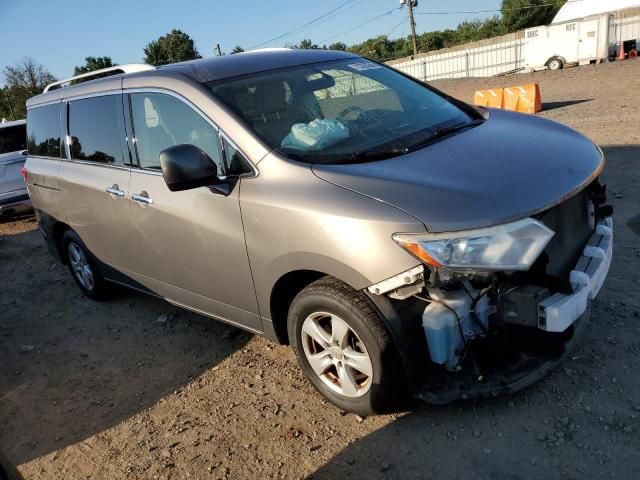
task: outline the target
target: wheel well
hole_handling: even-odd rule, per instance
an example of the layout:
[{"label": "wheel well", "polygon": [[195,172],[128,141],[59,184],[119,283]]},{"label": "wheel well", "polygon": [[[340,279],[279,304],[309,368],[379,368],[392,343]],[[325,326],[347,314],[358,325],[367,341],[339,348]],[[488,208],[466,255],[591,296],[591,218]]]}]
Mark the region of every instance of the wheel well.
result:
[{"label": "wheel well", "polygon": [[272,290],[270,300],[270,307],[271,317],[278,340],[281,344],[289,344],[287,329],[287,318],[290,305],[293,300],[298,293],[307,286],[326,275],[325,273],[309,270],[298,270],[286,274],[277,281]]},{"label": "wheel well", "polygon": [[56,247],[59,253],[61,259],[63,263],[67,264],[67,256],[62,244],[62,241],[64,234],[70,227],[66,224],[62,222],[56,222],[53,227],[52,232],[53,239]]},{"label": "wheel well", "polygon": [[555,59],[558,59],[563,65],[566,64],[566,60],[562,57],[558,55],[553,55],[555,56],[550,57],[545,64],[545,66],[548,66],[551,61]]}]

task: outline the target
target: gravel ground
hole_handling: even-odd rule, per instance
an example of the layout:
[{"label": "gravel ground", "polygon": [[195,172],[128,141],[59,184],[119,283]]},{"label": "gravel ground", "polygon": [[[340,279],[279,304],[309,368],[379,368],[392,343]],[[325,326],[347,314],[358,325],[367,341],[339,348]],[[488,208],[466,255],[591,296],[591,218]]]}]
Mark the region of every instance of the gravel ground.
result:
[{"label": "gravel ground", "polygon": [[0,447],[28,479],[140,478],[169,479],[194,478],[385,478],[543,479],[638,478],[640,463],[640,379],[637,369],[640,346],[640,133],[640,101],[636,98],[640,75],[640,60],[493,79],[440,81],[436,86],[468,101],[476,88],[539,81],[546,110],[540,115],[569,124],[601,143],[609,160],[603,174],[615,212],[615,255],[610,275],[593,309],[587,332],[571,357],[545,380],[519,394],[440,407],[417,404],[408,412],[364,419],[338,410],[317,396],[298,370],[290,349],[135,293],[124,292],[108,303],[94,303],[81,295],[65,270],[50,259],[32,217],[0,222]]}]

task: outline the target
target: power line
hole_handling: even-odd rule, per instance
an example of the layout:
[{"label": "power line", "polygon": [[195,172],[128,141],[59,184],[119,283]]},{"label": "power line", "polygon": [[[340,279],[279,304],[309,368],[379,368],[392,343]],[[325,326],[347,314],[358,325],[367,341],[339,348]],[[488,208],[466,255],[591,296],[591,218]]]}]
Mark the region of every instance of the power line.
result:
[{"label": "power line", "polygon": [[341,11],[338,11],[331,15],[323,19],[319,23],[325,22],[330,20],[338,16],[343,15],[348,11],[354,8],[365,1],[366,0],[356,0],[355,3],[350,4],[345,8]]},{"label": "power line", "polygon": [[508,8],[503,9],[483,10],[454,11],[440,11],[418,12],[414,12],[414,15],[438,15],[461,14],[471,14],[490,13],[494,13],[508,11],[516,11],[532,9],[550,6],[558,6],[562,4],[575,3],[583,1],[584,0],[569,0],[563,3],[561,2],[550,3],[520,7]]},{"label": "power line", "polygon": [[322,44],[330,40],[355,30],[380,18],[390,15],[401,8],[394,8],[361,23],[349,29],[321,40],[319,43]]},{"label": "power line", "polygon": [[408,22],[405,24],[403,24],[403,27],[399,38],[403,38],[405,37],[406,27],[408,23]]},{"label": "power line", "polygon": [[323,14],[304,24],[289,31],[255,45],[249,48],[250,50],[283,38],[291,34],[302,30],[312,25],[317,23],[322,20],[347,6],[355,0],[347,0],[346,2],[331,10]]},{"label": "power line", "polygon": [[[298,27],[265,41],[248,48],[250,50],[283,38],[292,34],[303,30],[320,22],[328,20],[344,13],[363,1],[364,0],[347,0],[345,3],[325,13]],[[498,12],[526,10],[551,6],[559,6],[560,2],[503,9],[483,10],[449,11],[436,11],[414,12],[414,15],[435,15],[468,14],[494,13]],[[403,7],[401,6],[390,10],[371,18],[351,28],[321,40],[317,43],[323,44],[328,41],[346,34],[358,29],[378,19],[392,14]],[[386,39],[391,33],[397,29],[401,23],[393,28],[389,33],[381,38],[376,44],[383,39]],[[575,3],[580,2],[585,0],[568,0],[563,4]]]},{"label": "power line", "polygon": [[395,26],[385,35],[381,37],[375,42],[371,45],[366,45],[357,52],[359,54],[363,53],[363,51],[366,47],[369,50],[371,50],[379,43],[387,39],[397,28],[405,23],[406,19],[404,16],[403,18],[400,23],[399,23]]}]

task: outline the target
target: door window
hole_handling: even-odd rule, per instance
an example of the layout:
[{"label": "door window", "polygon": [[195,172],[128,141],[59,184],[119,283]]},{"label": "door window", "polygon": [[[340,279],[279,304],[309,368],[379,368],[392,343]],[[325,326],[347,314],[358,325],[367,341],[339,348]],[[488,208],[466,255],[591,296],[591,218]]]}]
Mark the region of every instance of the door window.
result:
[{"label": "door window", "polygon": [[131,106],[135,141],[140,167],[150,169],[160,169],[159,155],[164,150],[172,146],[183,144],[191,144],[201,149],[216,163],[220,175],[227,174],[222,161],[217,130],[195,110],[182,101],[170,95],[155,93],[133,93],[131,97]]},{"label": "door window", "polygon": [[225,162],[226,176],[236,176],[244,174],[252,173],[252,170],[249,165],[247,160],[243,156],[231,142],[229,142],[226,138],[222,137]]},{"label": "door window", "polygon": [[106,95],[73,101],[69,102],[69,134],[71,138],[70,150],[72,159],[111,164],[124,164],[121,140],[123,136],[121,132],[122,106],[120,95]]}]

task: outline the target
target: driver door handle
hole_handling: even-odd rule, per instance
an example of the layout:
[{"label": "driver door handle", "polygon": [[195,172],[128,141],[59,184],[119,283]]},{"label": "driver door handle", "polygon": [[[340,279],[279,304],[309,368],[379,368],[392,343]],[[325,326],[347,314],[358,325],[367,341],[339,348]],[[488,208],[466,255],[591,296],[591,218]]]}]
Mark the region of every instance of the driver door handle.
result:
[{"label": "driver door handle", "polygon": [[117,184],[112,185],[114,186],[108,187],[106,188],[106,192],[110,194],[111,195],[118,197],[124,197],[125,193],[124,191],[120,190]]},{"label": "driver door handle", "polygon": [[153,202],[152,198],[149,197],[147,191],[143,191],[138,194],[133,194],[131,195],[131,199],[137,202],[147,204],[152,204]]}]

